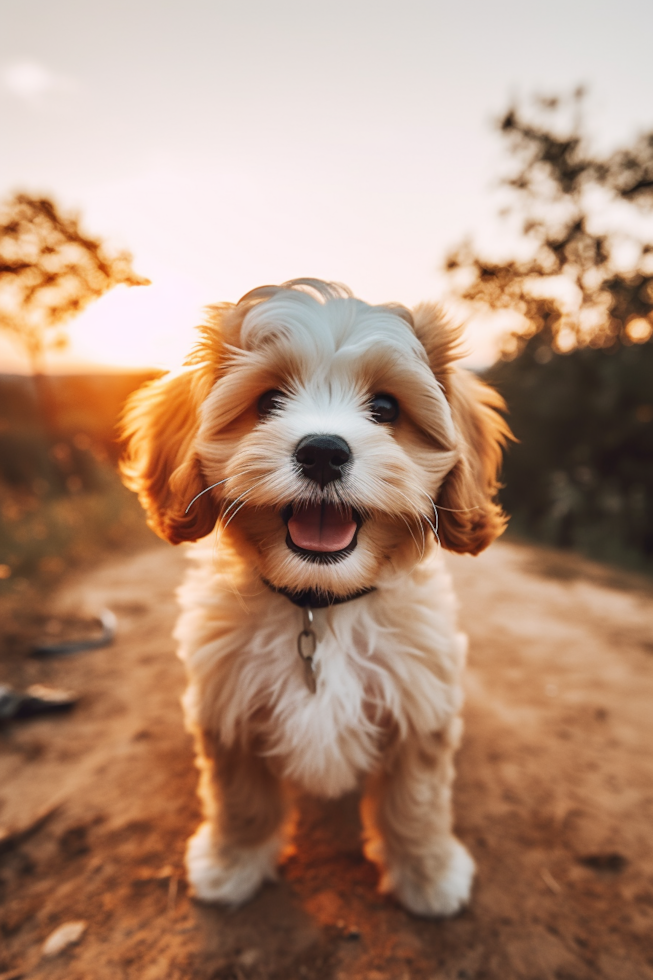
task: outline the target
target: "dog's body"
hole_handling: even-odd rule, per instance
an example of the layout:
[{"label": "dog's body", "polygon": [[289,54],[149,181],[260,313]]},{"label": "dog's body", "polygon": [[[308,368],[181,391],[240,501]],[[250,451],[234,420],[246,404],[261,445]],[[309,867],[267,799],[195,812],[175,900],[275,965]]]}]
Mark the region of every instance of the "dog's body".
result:
[{"label": "dog's body", "polygon": [[453,755],[459,739],[465,639],[456,631],[454,598],[435,538],[451,550],[478,553],[504,528],[503,517],[493,498],[506,426],[494,410],[501,402],[494,393],[454,365],[457,337],[433,308],[369,307],[338,287],[309,280],[254,291],[234,306],[216,308],[187,373],[154,383],[133,399],[124,424],[130,447],[124,468],[130,485],[139,491],[154,528],[171,542],[204,538],[218,524],[219,544],[208,538],[195,546],[196,564],[181,591],[182,614],[176,633],[190,679],[183,706],[196,738],[206,821],[189,842],[186,867],[198,898],[237,904],[247,900],[274,871],[288,831],[289,790],[294,786],[318,795],[336,796],[366,782],[362,809],[367,855],[382,868],[382,890],[393,891],[407,908],[422,915],[453,914],[469,899],[474,863],[450,829]]}]

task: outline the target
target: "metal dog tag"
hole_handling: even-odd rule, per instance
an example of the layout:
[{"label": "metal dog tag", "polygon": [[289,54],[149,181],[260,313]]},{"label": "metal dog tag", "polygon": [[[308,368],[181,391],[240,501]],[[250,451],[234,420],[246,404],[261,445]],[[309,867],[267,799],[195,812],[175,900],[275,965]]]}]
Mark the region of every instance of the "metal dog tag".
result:
[{"label": "metal dog tag", "polygon": [[312,611],[308,606],[303,609],[304,628],[300,631],[297,641],[298,652],[304,666],[304,675],[306,684],[309,690],[312,694],[316,694],[317,684],[317,669],[313,659],[317,648],[317,638],[312,626],[314,617]]},{"label": "metal dog tag", "polygon": [[315,665],[312,658],[306,658],[304,661],[304,675],[306,684],[311,694],[315,694],[317,689],[317,681]]}]

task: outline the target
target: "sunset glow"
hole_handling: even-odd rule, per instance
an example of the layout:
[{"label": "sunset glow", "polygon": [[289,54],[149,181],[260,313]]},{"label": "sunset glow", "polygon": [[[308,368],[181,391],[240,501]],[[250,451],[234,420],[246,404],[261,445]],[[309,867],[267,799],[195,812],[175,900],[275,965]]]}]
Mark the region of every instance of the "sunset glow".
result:
[{"label": "sunset glow", "polygon": [[118,286],[86,311],[70,326],[71,351],[80,359],[86,362],[127,368],[149,366],[160,368],[174,368],[182,362],[194,343],[194,327],[202,320],[202,305],[193,286],[181,280],[162,278],[146,287],[130,288]]},{"label": "sunset glow", "polygon": [[[89,233],[133,254],[135,271],[153,281],[151,287],[114,291],[71,324],[68,352],[49,356],[51,370],[175,365],[188,350],[204,304],[235,300],[255,286],[305,275],[344,282],[369,303],[396,301],[409,305],[443,297],[443,281],[438,271],[448,250],[470,234],[491,252],[501,246],[493,193],[503,165],[491,123],[510,101],[538,91],[565,91],[581,81],[590,85],[589,111],[600,121],[600,138],[607,146],[650,124],[651,63],[645,29],[625,33],[629,22],[643,23],[652,9],[641,0],[627,0],[628,14],[617,20],[601,5],[588,17],[584,8],[557,2],[525,11],[516,0],[504,0],[498,8],[410,1],[401,7],[364,0],[306,7],[295,0],[272,6],[249,0],[237,5],[191,3],[192,17],[177,4],[132,4],[119,0],[103,13],[100,39],[97,9],[71,0],[55,6],[28,0],[5,11],[0,46],[1,195],[18,189],[51,195],[63,211],[78,210]],[[496,348],[492,331],[477,323],[468,335],[475,361],[488,363]],[[0,337],[0,370],[26,370],[20,351]]]}]

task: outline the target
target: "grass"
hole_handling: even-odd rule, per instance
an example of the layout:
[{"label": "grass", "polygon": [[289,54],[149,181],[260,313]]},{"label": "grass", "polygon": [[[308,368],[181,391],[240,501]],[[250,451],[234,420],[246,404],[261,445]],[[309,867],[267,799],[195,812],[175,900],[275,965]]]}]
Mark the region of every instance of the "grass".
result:
[{"label": "grass", "polygon": [[146,525],[144,515],[136,498],[121,485],[118,475],[107,466],[102,488],[86,491],[82,489],[55,496],[22,492],[10,487],[3,488],[0,516],[0,594],[22,589],[30,581],[47,585],[56,581],[68,569],[92,564],[108,552],[131,551],[154,543],[154,535]]},{"label": "grass", "polygon": [[145,379],[143,375],[53,378],[50,399],[55,414],[44,421],[31,379],[0,375],[0,595],[15,595],[30,588],[47,589],[56,584],[67,570],[92,565],[108,553],[132,552],[152,544],[157,540],[145,523],[145,516],[135,496],[124,488],[117,471],[118,446],[115,441],[115,423],[127,395]]}]

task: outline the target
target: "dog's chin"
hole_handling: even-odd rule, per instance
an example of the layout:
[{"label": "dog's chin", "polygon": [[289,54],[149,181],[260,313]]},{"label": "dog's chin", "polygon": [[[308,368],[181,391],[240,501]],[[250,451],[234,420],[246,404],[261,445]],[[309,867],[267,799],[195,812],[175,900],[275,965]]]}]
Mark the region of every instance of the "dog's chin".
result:
[{"label": "dog's chin", "polygon": [[333,565],[342,562],[355,551],[358,543],[358,532],[363,523],[360,513],[350,506],[338,509],[331,505],[314,505],[310,507],[288,503],[281,511],[281,517],[286,527],[286,547],[304,561],[314,564]]}]

